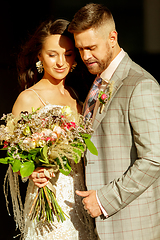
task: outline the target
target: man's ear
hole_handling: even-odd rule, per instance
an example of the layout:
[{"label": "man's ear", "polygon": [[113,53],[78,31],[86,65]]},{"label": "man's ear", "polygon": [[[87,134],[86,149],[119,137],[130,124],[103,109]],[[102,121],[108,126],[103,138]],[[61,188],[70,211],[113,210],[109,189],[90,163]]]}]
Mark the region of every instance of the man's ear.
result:
[{"label": "man's ear", "polygon": [[116,31],[111,31],[109,35],[109,39],[112,47],[114,47],[117,43],[117,35],[118,35]]}]

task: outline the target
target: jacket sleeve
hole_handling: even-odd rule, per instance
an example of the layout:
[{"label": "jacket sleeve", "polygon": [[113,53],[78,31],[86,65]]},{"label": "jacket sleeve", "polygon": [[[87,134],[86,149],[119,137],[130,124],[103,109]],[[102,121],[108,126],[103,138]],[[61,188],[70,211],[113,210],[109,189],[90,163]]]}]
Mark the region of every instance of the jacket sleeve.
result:
[{"label": "jacket sleeve", "polygon": [[130,123],[133,129],[133,135],[134,141],[137,151],[138,158],[131,167],[129,167],[128,171],[117,179],[114,180],[97,191],[98,197],[102,205],[108,214],[110,216],[114,214],[124,208],[133,201],[139,196],[147,189],[159,178],[160,174],[160,88],[157,82],[152,80],[147,79],[138,83],[135,87],[132,93],[129,106],[129,117]]}]

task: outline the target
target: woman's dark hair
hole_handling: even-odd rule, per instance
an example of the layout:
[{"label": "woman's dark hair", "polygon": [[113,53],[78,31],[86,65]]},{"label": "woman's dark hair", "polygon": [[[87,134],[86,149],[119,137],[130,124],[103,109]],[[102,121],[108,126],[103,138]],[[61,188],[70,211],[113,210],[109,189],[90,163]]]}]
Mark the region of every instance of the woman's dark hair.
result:
[{"label": "woman's dark hair", "polygon": [[74,39],[72,34],[67,31],[67,28],[69,23],[67,20],[59,19],[55,21],[54,21],[50,19],[42,23],[31,38],[30,39],[22,48],[22,50],[18,57],[17,65],[18,73],[18,79],[20,84],[21,90],[23,90],[33,85],[42,78],[43,74],[44,73],[40,74],[37,72],[36,65],[37,60],[38,62],[38,57],[37,57],[42,48],[42,46],[46,38],[47,37],[54,34],[58,34],[63,35],[69,37],[74,43]]},{"label": "woman's dark hair", "polygon": [[[68,27],[69,23],[67,20],[59,19],[55,21],[50,19],[42,23],[36,31],[35,33],[30,39],[22,48],[22,50],[19,55],[17,63],[18,74],[18,78],[20,86],[20,91],[21,91],[32,86],[37,82],[43,77],[43,73],[38,73],[36,66],[36,62],[38,61],[38,57],[37,57],[41,50],[46,37],[54,34],[58,34],[66,36],[74,42],[74,38],[72,33],[68,32]],[[79,54],[78,50],[76,50],[76,62],[78,63],[76,68],[73,72],[68,74],[65,81],[65,84],[73,88],[77,93],[81,101],[84,101],[86,97],[94,78],[94,75],[91,75],[82,61]]]}]

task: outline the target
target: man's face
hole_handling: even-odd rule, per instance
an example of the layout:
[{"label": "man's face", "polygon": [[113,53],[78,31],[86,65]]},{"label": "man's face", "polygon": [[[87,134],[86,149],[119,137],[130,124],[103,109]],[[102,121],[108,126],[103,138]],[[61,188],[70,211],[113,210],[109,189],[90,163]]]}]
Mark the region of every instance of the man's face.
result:
[{"label": "man's face", "polygon": [[82,59],[91,74],[99,74],[103,72],[108,66],[112,60],[113,58],[113,51],[110,42],[109,37],[105,36],[104,33],[99,30],[93,29],[89,29],[79,33],[74,33],[75,42],[76,46],[79,50]]}]

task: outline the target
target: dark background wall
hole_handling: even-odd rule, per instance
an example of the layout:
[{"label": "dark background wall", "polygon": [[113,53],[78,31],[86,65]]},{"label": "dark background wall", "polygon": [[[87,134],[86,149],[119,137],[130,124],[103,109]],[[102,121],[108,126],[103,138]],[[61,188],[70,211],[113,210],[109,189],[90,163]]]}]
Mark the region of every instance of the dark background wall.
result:
[{"label": "dark background wall", "polygon": [[[33,33],[41,21],[43,21],[47,18],[52,15],[56,18],[63,18],[70,21],[76,11],[90,1],[80,0],[75,1],[71,0],[56,0],[36,1],[30,0],[21,2],[19,1],[13,1],[1,0],[0,7],[0,87],[0,115],[11,112],[12,106],[19,92],[17,79],[16,64],[17,55],[20,49],[21,44],[25,42],[29,35]],[[116,22],[120,46],[126,51],[127,51],[131,58],[147,70],[160,82],[160,73],[159,68],[160,60],[160,0],[136,0],[132,1],[124,0],[98,0],[95,2],[105,4],[112,12]],[[7,214],[3,192],[3,180],[7,166],[0,165],[0,209],[1,213],[0,236],[0,240],[9,240],[19,233],[15,231],[16,226],[13,220],[13,216],[9,217]],[[23,198],[26,188],[26,184],[22,184],[21,186]]]}]

